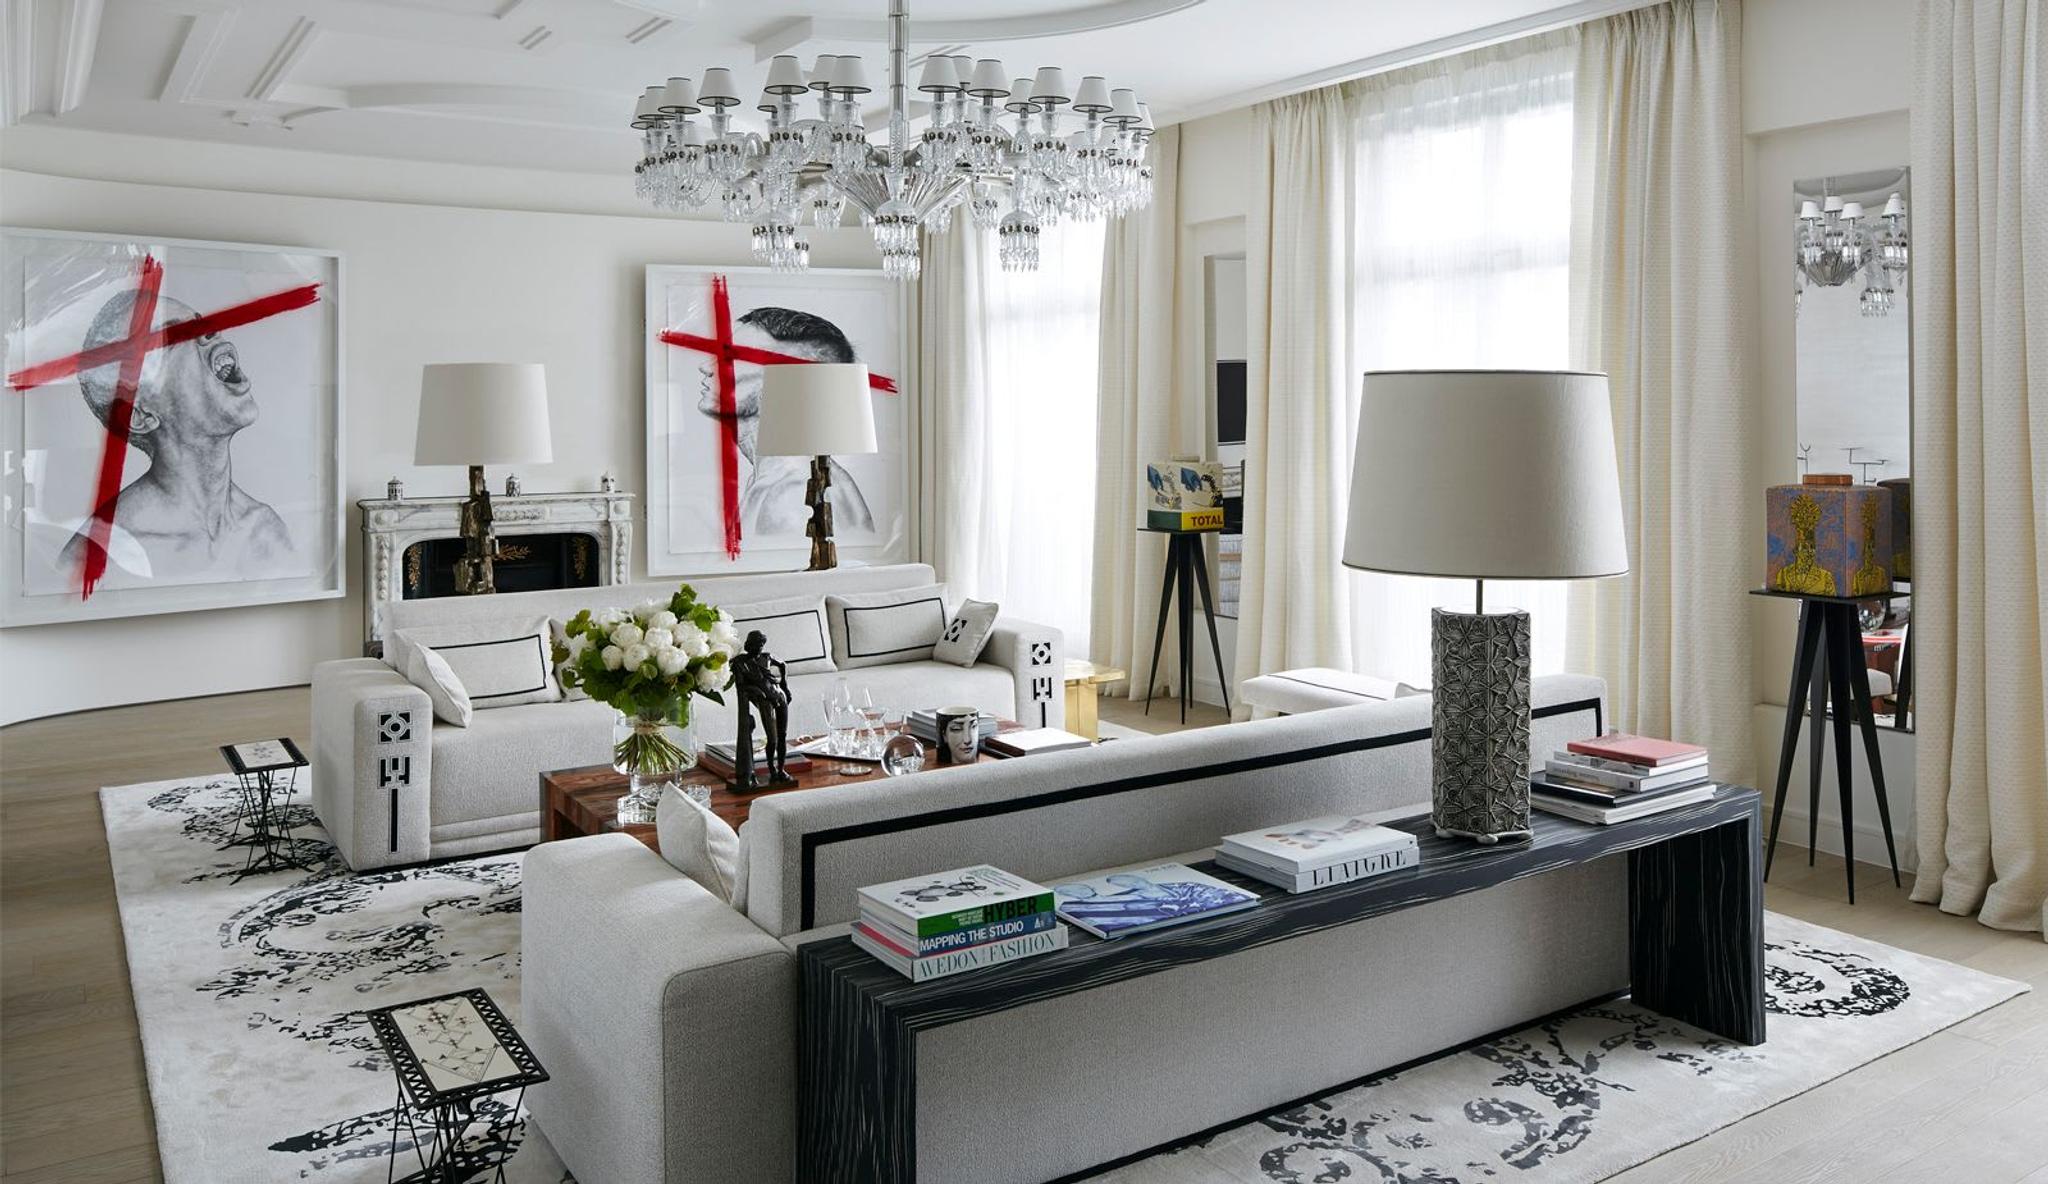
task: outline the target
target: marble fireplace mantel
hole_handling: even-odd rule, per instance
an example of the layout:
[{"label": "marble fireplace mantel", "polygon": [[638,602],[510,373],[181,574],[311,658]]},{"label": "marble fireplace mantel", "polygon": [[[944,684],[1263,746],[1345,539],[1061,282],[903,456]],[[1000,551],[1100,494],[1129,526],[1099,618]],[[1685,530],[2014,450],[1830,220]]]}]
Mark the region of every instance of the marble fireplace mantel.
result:
[{"label": "marble fireplace mantel", "polygon": [[[385,606],[404,597],[406,582],[404,567],[408,548],[422,541],[459,537],[460,509],[466,497],[397,497],[358,500],[364,543],[364,634],[366,655],[381,655]],[[600,491],[491,495],[494,527],[501,542],[522,535],[574,533],[590,535],[597,549],[597,584],[606,585],[629,582],[633,523],[633,495],[618,491],[612,479],[606,478]]]}]

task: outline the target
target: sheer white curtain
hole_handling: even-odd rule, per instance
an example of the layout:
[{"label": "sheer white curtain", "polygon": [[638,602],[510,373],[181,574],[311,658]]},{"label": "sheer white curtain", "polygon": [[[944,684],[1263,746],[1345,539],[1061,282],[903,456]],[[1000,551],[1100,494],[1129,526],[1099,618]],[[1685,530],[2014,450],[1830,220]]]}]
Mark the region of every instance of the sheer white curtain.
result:
[{"label": "sheer white curtain", "polygon": [[950,380],[932,384],[933,396],[950,402],[932,441],[935,497],[959,499],[938,508],[941,525],[933,541],[933,558],[954,595],[998,602],[1005,613],[1059,627],[1075,657],[1089,653],[1092,548],[1095,495],[1098,352],[1103,244],[1103,224],[1068,222],[1045,232],[1038,271],[1012,274],[998,268],[993,235],[952,228],[947,250],[933,256],[973,280],[958,286],[942,275],[925,280],[927,302],[950,290],[978,292],[978,305],[957,310],[937,363]]},{"label": "sheer white curtain", "polygon": [[[1559,369],[1568,367],[1573,119],[1573,40],[1568,32],[1516,42],[1364,80],[1348,87],[1357,137],[1352,274],[1353,357],[1356,371],[1431,368]],[[1470,606],[1472,582],[1355,572],[1349,574],[1352,669],[1420,684],[1430,679],[1430,608]],[[1532,613],[1535,673],[1565,668],[1567,586],[1562,583],[1489,581],[1488,605],[1523,607]],[[1342,391],[1345,440],[1356,431],[1359,384],[1355,373]],[[1387,514],[1428,514],[1427,505],[1395,504],[1379,508]]]}]

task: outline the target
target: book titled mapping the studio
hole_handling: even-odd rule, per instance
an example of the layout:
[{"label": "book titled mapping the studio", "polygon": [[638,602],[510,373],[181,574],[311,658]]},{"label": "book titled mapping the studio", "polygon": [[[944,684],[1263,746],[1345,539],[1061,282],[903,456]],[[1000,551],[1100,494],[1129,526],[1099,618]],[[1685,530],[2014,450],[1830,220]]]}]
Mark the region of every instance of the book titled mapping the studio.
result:
[{"label": "book titled mapping the studio", "polygon": [[1056,914],[1049,910],[981,925],[920,938],[873,910],[863,908],[858,921],[898,948],[922,957],[1024,936],[1054,928],[1057,924]]},{"label": "book titled mapping the studio", "polygon": [[1053,893],[1045,887],[985,864],[946,872],[908,878],[858,889],[862,909],[872,910],[901,931],[922,938],[1054,910]]},{"label": "book titled mapping the studio", "polygon": [[855,945],[914,982],[921,982],[998,965],[1067,948],[1069,932],[1061,926],[1008,939],[925,956],[915,956],[863,922],[854,923],[852,936]]},{"label": "book titled mapping the studio", "polygon": [[1306,872],[1291,874],[1271,866],[1237,858],[1219,848],[1214,858],[1217,865],[1283,889],[1292,895],[1419,866],[1419,846],[1411,843],[1316,867]]},{"label": "book titled mapping the studio", "polygon": [[1116,938],[1234,912],[1257,904],[1259,896],[1176,863],[1142,867],[1059,884],[1053,889],[1058,917],[1098,937]]},{"label": "book titled mapping the studio", "polygon": [[1331,814],[1225,836],[1217,848],[1218,856],[1229,855],[1233,860],[1270,867],[1291,876],[1370,855],[1397,849],[1417,850],[1416,835],[1352,816]]}]

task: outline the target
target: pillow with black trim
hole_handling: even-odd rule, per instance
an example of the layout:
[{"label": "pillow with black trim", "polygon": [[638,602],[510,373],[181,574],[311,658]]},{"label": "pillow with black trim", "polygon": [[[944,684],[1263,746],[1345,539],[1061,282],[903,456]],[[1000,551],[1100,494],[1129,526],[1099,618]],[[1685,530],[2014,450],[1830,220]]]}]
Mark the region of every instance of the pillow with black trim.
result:
[{"label": "pillow with black trim", "polygon": [[562,698],[550,656],[550,620],[543,615],[526,618],[505,618],[417,627],[398,631],[394,637],[398,652],[391,656],[391,664],[412,680],[411,671],[421,665],[412,660],[411,650],[416,647],[430,648],[443,662],[465,692],[473,710],[557,701]]},{"label": "pillow with black trim", "polygon": [[935,660],[967,667],[975,665],[991,634],[999,613],[998,603],[963,600],[942,633],[932,655]]},{"label": "pillow with black trim", "polygon": [[948,622],[942,585],[826,596],[825,604],[834,658],[839,670],[932,659],[934,648]]},{"label": "pillow with black trim", "polygon": [[435,719],[460,727],[469,727],[473,717],[473,706],[460,679],[437,651],[428,646],[414,645],[405,648],[406,666],[402,672],[413,685],[427,692]]},{"label": "pillow with black trim", "polygon": [[744,604],[720,605],[732,617],[737,634],[743,641],[749,632],[758,630],[765,635],[767,651],[786,664],[790,675],[835,671],[823,598],[819,596],[798,596]]}]

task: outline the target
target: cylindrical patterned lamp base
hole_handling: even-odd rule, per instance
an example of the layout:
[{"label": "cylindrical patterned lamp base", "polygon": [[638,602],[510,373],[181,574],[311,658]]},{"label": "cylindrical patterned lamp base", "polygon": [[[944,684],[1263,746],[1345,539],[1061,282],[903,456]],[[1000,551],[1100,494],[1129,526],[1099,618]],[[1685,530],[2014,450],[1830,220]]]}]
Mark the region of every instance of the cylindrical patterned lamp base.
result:
[{"label": "cylindrical patterned lamp base", "polygon": [[1520,610],[1479,615],[1436,608],[1433,612],[1433,656],[1432,821],[1439,836],[1471,838],[1485,844],[1532,837],[1528,786],[1531,715],[1531,630],[1529,614]]}]

